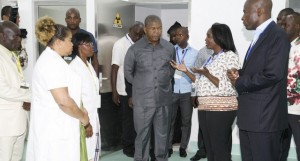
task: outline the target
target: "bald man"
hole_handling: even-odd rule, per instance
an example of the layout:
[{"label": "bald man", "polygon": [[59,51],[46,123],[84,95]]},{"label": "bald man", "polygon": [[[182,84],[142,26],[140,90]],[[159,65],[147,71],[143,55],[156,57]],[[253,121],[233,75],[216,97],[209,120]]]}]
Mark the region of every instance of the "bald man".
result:
[{"label": "bald man", "polygon": [[287,113],[287,94],[286,90],[288,61],[290,45],[287,35],[271,18],[272,0],[247,0],[244,5],[242,21],[247,30],[255,30],[255,34],[245,57],[242,69],[238,71],[234,69],[229,71],[228,75],[236,89],[239,95],[238,100],[239,107],[237,117],[237,122],[239,129],[240,144],[242,157],[242,161],[279,161],[281,144],[281,137],[284,129],[288,128]]},{"label": "bald man", "polygon": [[24,79],[21,66],[18,57],[14,52],[20,48],[21,44],[20,31],[17,25],[9,21],[0,22],[0,161],[20,161],[22,158],[25,136],[26,136],[27,120],[27,116],[26,111],[30,104],[25,102],[30,102],[31,97],[30,90],[26,87],[24,83]]},{"label": "bald man", "polygon": [[[142,38],[144,34],[144,24],[138,21],[129,28],[129,32],[119,40],[115,42],[112,51],[112,60],[111,81],[113,101],[116,105],[120,107],[122,112],[122,138],[123,152],[126,156],[130,157],[134,157],[134,142],[136,134],[134,128],[133,118],[132,99],[131,92],[126,91],[125,79],[124,74],[124,61],[126,53],[129,47]],[[133,88],[130,85],[129,89]],[[119,117],[114,119],[120,119]]]},{"label": "bald man", "polygon": [[[97,48],[97,44],[93,35],[89,32],[80,28],[79,25],[81,23],[81,19],[79,10],[75,8],[71,8],[66,11],[65,23],[66,21],[67,26],[71,31],[72,35],[77,34],[75,33],[82,32],[87,33],[92,37],[93,45],[93,49],[94,53],[92,57],[92,65],[97,75],[99,75],[99,63],[97,57],[98,50]],[[65,57],[64,59],[68,61],[68,62],[75,58],[76,55],[73,55],[73,54],[69,57]]]}]

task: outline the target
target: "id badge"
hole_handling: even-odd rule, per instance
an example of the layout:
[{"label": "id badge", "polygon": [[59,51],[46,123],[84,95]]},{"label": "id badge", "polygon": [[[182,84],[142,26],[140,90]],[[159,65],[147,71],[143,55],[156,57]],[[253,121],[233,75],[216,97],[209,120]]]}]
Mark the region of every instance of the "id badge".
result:
[{"label": "id badge", "polygon": [[181,79],[182,77],[182,71],[176,70],[174,76],[175,79]]},{"label": "id badge", "polygon": [[29,83],[25,82],[27,81],[22,81],[20,85],[20,88],[25,89],[29,89],[30,86]]},{"label": "id badge", "polygon": [[100,108],[101,106],[101,95],[99,93],[96,97],[96,104],[97,106],[95,107]]}]

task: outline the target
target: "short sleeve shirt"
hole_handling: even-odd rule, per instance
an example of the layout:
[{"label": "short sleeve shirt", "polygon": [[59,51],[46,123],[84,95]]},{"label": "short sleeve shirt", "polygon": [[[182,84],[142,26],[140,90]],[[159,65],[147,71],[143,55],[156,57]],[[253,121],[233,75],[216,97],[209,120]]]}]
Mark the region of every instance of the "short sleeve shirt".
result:
[{"label": "short sleeve shirt", "polygon": [[126,36],[123,37],[117,41],[115,43],[113,47],[112,54],[112,65],[114,64],[118,66],[119,66],[118,72],[117,75],[117,80],[116,84],[117,92],[121,95],[127,95],[126,91],[125,90],[125,86],[124,67],[124,61],[126,53],[128,49],[133,43],[127,33]]}]

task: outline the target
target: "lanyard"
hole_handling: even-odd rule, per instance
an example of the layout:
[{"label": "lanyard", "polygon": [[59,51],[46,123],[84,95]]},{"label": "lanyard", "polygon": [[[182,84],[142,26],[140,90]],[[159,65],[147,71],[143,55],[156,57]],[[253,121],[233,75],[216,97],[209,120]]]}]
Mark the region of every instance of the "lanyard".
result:
[{"label": "lanyard", "polygon": [[93,82],[96,92],[97,92],[97,87],[96,82],[94,78],[91,70],[90,69],[88,64],[84,65],[86,66],[89,72],[90,77]]},{"label": "lanyard", "polygon": [[203,66],[204,67],[205,67],[210,64],[216,59],[217,59],[218,56],[224,52],[223,49],[216,55],[215,56],[215,58],[212,57],[214,57],[212,54],[209,58],[208,60],[207,58],[207,60]]},{"label": "lanyard", "polygon": [[16,64],[19,75],[22,81],[24,80],[24,78],[21,64],[19,58],[19,57],[16,52],[12,51],[11,53],[12,57],[12,61]]},{"label": "lanyard", "polygon": [[188,50],[187,48],[183,54],[183,56],[181,60],[179,59],[178,48],[177,46],[176,48],[176,53],[179,64],[181,64],[184,59],[185,56]]},{"label": "lanyard", "polygon": [[133,44],[132,40],[128,38],[128,34],[125,35],[125,36],[128,41],[129,41],[131,45]]}]

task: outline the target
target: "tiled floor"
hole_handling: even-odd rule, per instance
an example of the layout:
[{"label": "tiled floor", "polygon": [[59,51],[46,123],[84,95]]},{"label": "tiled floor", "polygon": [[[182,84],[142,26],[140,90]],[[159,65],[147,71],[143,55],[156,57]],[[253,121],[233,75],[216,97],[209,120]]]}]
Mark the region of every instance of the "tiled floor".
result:
[{"label": "tiled floor", "polygon": [[[115,151],[102,151],[101,158],[100,156],[100,161],[133,161],[133,158],[130,158],[123,154],[122,151],[123,150],[117,150]],[[179,146],[173,146],[174,153],[173,154],[169,159],[169,161],[190,161],[190,159],[195,153],[197,149],[196,148],[196,143],[192,142],[191,142],[187,151],[188,155],[186,158],[183,158],[179,157],[179,151],[178,153]],[[232,161],[242,161],[239,155],[232,155]],[[239,153],[238,146],[233,146],[233,154],[237,154]],[[290,152],[290,156],[295,157],[295,149],[293,148],[292,150]],[[288,159],[288,161],[297,161],[297,159]],[[199,161],[207,161],[207,159],[202,159]],[[21,160],[24,161],[25,159]]]},{"label": "tiled floor", "polygon": [[[101,156],[100,161],[133,161],[133,158],[130,158],[124,155],[123,154],[121,150],[119,151],[108,153],[106,153]],[[196,153],[194,152],[189,152],[188,150],[188,156],[185,158],[183,158],[179,157],[179,153],[178,151],[174,151],[173,155],[169,158],[169,161],[190,161],[190,158]],[[232,156],[232,161],[241,161],[240,157],[238,156]],[[199,161],[207,161],[207,159],[202,159]]]},{"label": "tiled floor", "polygon": [[[112,152],[103,154],[100,159],[100,161],[133,161],[133,158],[130,158],[124,155],[123,154],[121,150],[120,151]],[[188,156],[185,158],[183,158],[179,157],[179,153],[178,151],[174,151],[173,155],[169,158],[169,161],[190,161],[190,158],[196,153],[194,152],[189,152],[188,150]],[[232,157],[232,161],[242,161],[240,157],[240,156],[233,155]],[[295,159],[290,159],[287,161],[298,161]],[[207,159],[202,159],[199,161],[207,161]]]},{"label": "tiled floor", "polygon": [[[123,154],[121,149],[117,151],[109,152],[102,152],[102,154],[100,158],[100,161],[133,161],[133,158],[130,158]],[[191,142],[187,151],[188,155],[186,158],[183,158],[179,157],[179,146],[173,146],[174,153],[173,154],[169,159],[169,161],[190,161],[190,159],[196,152],[196,143],[192,142]],[[232,161],[242,161],[240,155],[232,155]],[[232,153],[235,154],[239,154],[239,147],[237,146],[233,146]],[[297,159],[288,159],[288,161],[297,161]],[[199,161],[207,161],[207,159],[202,159]],[[293,152],[294,148],[293,150],[292,148],[292,154]],[[294,154],[291,155],[294,156]]]}]

